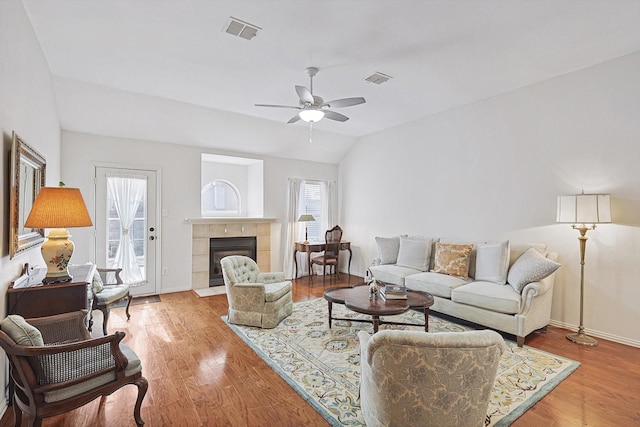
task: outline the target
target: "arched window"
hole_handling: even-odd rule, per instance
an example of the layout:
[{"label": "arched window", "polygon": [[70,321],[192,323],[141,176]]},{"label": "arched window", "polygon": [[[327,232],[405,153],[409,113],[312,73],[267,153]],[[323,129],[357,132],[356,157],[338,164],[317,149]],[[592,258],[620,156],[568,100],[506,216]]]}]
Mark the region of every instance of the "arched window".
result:
[{"label": "arched window", "polygon": [[221,180],[214,180],[204,186],[201,191],[201,213],[203,217],[227,216],[238,215],[241,213],[241,197],[239,191],[235,185],[228,181],[219,179]]}]

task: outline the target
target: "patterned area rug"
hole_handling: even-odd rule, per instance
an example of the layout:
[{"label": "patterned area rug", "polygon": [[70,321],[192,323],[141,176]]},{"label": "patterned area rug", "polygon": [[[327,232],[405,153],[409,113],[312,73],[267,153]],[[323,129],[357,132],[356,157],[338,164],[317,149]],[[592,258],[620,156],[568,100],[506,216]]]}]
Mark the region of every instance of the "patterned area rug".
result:
[{"label": "patterned area rug", "polygon": [[[332,321],[332,329],[328,328],[326,300],[318,299],[294,303],[294,313],[273,329],[264,329],[227,324],[333,426],[364,426],[359,405],[358,393],[360,366],[359,345],[356,332],[364,330],[372,334],[372,324],[354,321],[368,317],[350,311],[340,304],[333,304],[334,317],[341,317],[355,320]],[[518,348],[515,342],[505,340],[508,348],[501,358],[498,374],[492,393],[485,425],[498,427],[510,424],[554,388],[579,366],[577,362],[529,347]],[[450,331],[463,331],[469,328],[429,315],[429,332]],[[424,318],[422,313],[412,311],[388,319],[420,324]],[[380,328],[408,329],[412,327],[381,325]]]}]

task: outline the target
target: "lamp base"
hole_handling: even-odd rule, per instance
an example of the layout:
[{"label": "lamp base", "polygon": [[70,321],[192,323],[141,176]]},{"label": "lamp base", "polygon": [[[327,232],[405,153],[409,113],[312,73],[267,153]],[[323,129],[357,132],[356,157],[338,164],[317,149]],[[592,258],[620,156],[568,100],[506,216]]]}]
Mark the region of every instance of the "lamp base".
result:
[{"label": "lamp base", "polygon": [[63,228],[51,229],[48,236],[48,240],[43,243],[41,250],[42,255],[47,267],[47,272],[46,276],[43,280],[44,284],[67,282],[72,279],[68,271],[68,265],[74,250],[74,243],[68,239],[70,237],[67,230]]},{"label": "lamp base", "polygon": [[585,334],[581,331],[577,332],[579,333],[574,334],[570,334],[566,336],[567,339],[577,344],[594,347],[598,345],[597,340]]}]

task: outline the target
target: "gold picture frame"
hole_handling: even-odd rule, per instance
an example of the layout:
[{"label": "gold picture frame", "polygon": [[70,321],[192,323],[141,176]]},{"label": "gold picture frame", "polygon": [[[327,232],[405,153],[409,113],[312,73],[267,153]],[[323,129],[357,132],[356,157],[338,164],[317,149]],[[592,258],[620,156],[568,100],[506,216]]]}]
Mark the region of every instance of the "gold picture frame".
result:
[{"label": "gold picture frame", "polygon": [[12,144],[10,160],[10,223],[10,239],[9,246],[11,259],[23,252],[39,245],[44,241],[44,229],[25,229],[24,224],[36,197],[41,188],[45,186],[46,168],[46,161],[44,157],[20,138],[14,131],[12,135]]}]

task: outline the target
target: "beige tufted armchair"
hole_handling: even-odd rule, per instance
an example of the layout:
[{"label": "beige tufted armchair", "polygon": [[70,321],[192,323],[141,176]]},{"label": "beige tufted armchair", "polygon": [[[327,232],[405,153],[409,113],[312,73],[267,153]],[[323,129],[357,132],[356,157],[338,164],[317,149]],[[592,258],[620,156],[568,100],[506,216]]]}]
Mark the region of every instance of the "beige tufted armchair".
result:
[{"label": "beige tufted armchair", "polygon": [[230,323],[267,328],[274,328],[285,318],[291,314],[293,309],[292,298],[292,283],[284,279],[284,273],[260,273],[257,264],[253,259],[243,256],[227,256],[220,260],[229,306],[228,319]]},{"label": "beige tufted armchair", "polygon": [[361,364],[360,403],[367,427],[396,426],[441,426],[484,426],[491,391],[494,384],[500,358],[505,348],[504,340],[497,332],[489,330],[462,332],[427,333],[420,331],[383,330],[371,336],[366,331],[359,332]]}]

